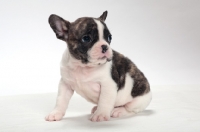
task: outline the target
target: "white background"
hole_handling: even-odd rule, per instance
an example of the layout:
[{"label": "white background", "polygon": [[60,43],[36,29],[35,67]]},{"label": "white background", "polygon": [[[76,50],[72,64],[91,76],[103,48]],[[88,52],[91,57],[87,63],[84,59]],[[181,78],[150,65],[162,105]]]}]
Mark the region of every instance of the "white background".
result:
[{"label": "white background", "polygon": [[72,22],[79,17],[87,16],[98,17],[106,10],[108,10],[108,16],[106,20],[107,25],[111,31],[113,37],[112,48],[126,55],[142,70],[149,80],[151,85],[200,85],[200,30],[200,0],[110,0],[63,0],[29,0],[17,0],[13,1],[9,0],[0,1],[0,95],[10,95],[17,94],[38,93],[53,92],[57,91],[58,82],[60,77],[59,68],[61,57],[66,45],[63,41],[57,40],[48,23],[48,18],[50,14],[56,14]]}]

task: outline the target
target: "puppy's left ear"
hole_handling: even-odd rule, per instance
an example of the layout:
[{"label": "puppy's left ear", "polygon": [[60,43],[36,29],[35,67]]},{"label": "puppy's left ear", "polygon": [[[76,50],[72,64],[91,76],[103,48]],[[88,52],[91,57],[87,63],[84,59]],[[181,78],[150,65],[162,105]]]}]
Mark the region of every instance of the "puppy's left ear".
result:
[{"label": "puppy's left ear", "polygon": [[105,21],[108,13],[108,11],[107,11],[103,12],[103,13],[99,18],[100,20]]},{"label": "puppy's left ear", "polygon": [[70,26],[70,22],[67,21],[60,17],[56,15],[52,14],[53,15],[50,15],[49,19],[49,23],[51,27],[55,33],[57,38],[65,41],[67,39],[68,35],[68,31]]}]

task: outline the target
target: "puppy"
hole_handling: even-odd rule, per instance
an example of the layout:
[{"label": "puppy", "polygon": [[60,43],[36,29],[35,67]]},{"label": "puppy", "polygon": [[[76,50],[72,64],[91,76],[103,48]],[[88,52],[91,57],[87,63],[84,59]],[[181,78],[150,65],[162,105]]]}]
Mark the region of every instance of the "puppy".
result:
[{"label": "puppy", "polygon": [[99,18],[86,17],[78,18],[76,21],[71,23],[56,15],[51,15],[49,18],[49,23],[58,38],[66,42],[67,44],[67,48],[63,54],[60,68],[61,72],[61,77],[58,92],[56,105],[52,112],[44,118],[48,121],[57,121],[62,119],[68,106],[70,99],[75,91],[88,101],[97,105],[92,110],[90,120],[94,122],[103,121],[107,121],[112,117],[117,118],[115,117],[129,116],[144,110],[149,104],[152,97],[148,81],[144,75],[131,60],[114,50],[110,47],[112,36],[105,22],[107,15],[107,10]]}]

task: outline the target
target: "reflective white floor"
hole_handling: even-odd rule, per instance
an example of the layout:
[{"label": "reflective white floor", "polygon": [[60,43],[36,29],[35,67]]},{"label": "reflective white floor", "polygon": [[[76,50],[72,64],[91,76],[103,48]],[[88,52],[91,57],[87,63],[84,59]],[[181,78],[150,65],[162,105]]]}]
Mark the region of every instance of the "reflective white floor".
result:
[{"label": "reflective white floor", "polygon": [[179,132],[177,131],[186,132],[200,132],[200,86],[187,86],[152,86],[153,98],[152,102],[146,110],[132,117],[126,118],[116,119],[112,119],[106,122],[94,123],[88,120],[93,105],[78,95],[75,94],[72,98],[69,107],[63,120],[58,122],[48,122],[44,120],[45,115],[52,110],[54,106],[56,97],[56,93],[38,94],[28,95],[6,96],[0,96],[0,132],[5,132],[10,131],[21,132],[25,131],[46,132],[46,131],[51,132],[57,131],[62,132],[71,132],[75,131],[86,132],[95,132],[110,132],[115,131],[126,132],[140,132],[144,131],[153,132]]}]

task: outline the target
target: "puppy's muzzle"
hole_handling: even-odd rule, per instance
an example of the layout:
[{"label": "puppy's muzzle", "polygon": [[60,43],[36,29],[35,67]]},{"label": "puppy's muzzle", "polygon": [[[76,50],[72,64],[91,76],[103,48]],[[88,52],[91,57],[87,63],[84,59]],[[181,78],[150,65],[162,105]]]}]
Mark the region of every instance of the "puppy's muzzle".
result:
[{"label": "puppy's muzzle", "polygon": [[102,53],[104,53],[108,50],[108,46],[107,45],[103,45],[101,46],[102,48]]}]

